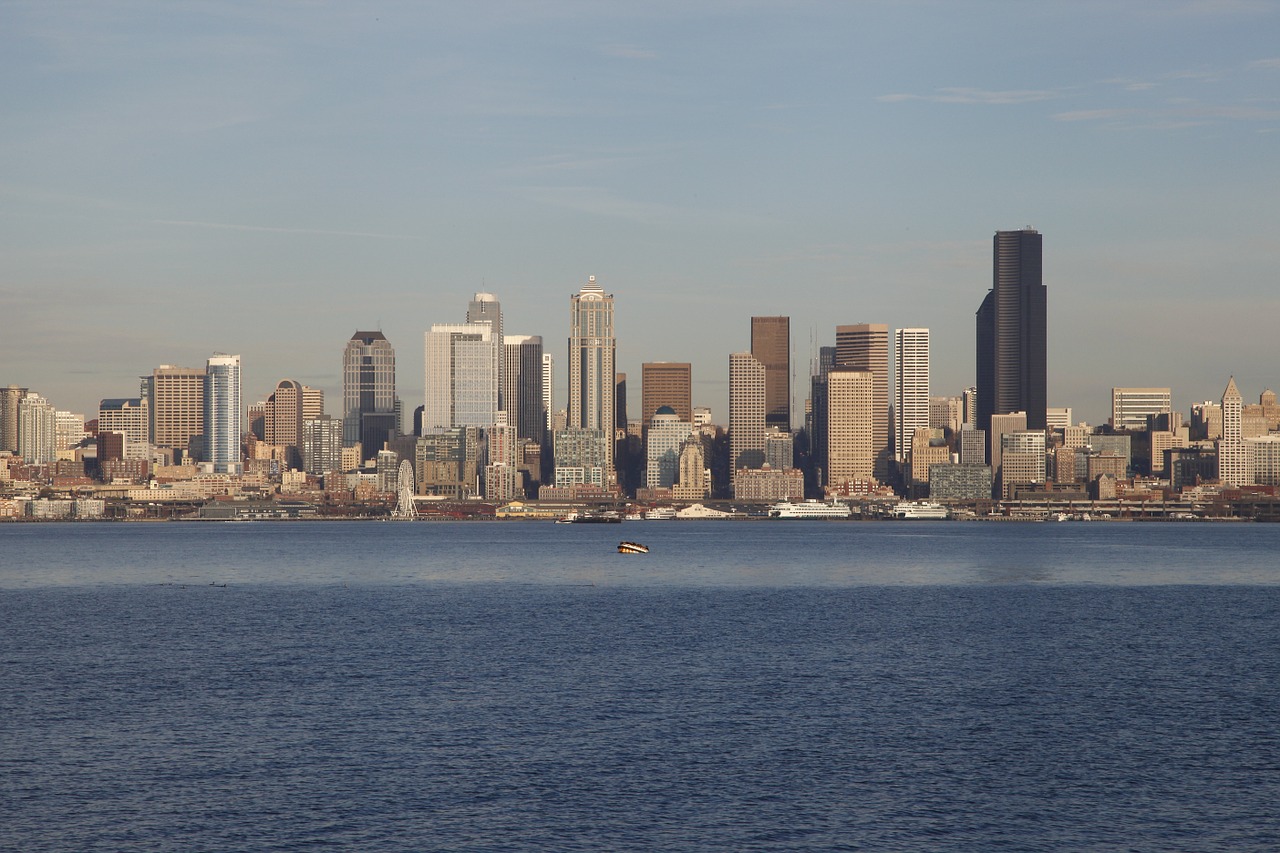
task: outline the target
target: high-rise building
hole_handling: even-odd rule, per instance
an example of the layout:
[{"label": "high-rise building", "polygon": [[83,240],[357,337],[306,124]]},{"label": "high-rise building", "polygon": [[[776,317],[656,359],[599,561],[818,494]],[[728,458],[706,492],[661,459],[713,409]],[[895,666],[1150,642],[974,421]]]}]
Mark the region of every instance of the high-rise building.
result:
[{"label": "high-rise building", "polygon": [[215,473],[239,474],[243,470],[241,456],[241,363],[239,355],[216,354],[207,360],[205,372],[204,405],[204,461],[211,464]]},{"label": "high-rise building", "polygon": [[879,483],[887,482],[890,474],[890,463],[894,452],[890,437],[888,404],[889,348],[888,326],[883,324],[857,324],[836,327],[836,366],[871,373],[873,378],[872,425],[875,454],[874,477]]},{"label": "high-rise building", "polygon": [[29,391],[19,400],[17,429],[18,439],[18,455],[27,463],[40,465],[51,464],[57,460],[56,437],[56,408],[38,393]]},{"label": "high-rise building", "polygon": [[764,463],[764,447],[766,404],[765,391],[766,367],[750,353],[734,353],[729,356],[729,432],[730,456],[730,483],[734,480],[739,469],[759,469]]},{"label": "high-rise building", "polygon": [[146,398],[110,398],[101,400],[98,413],[98,431],[118,433],[124,435],[129,443],[144,445],[148,443],[149,423],[149,406]]},{"label": "high-rise building", "polygon": [[552,354],[544,352],[542,356],[542,402],[545,415],[545,428],[549,434],[552,429],[552,420],[555,411],[553,407],[554,391],[554,358]]},{"label": "high-rise building", "polygon": [[1016,430],[1001,435],[1001,461],[998,478],[1002,499],[1012,498],[1014,487],[1046,483],[1046,458],[1045,435],[1044,430]]},{"label": "high-rise building", "polygon": [[[494,332],[491,338],[497,361],[497,369],[496,380],[498,392],[498,410],[506,410],[506,404],[503,396],[505,392],[505,356],[504,352],[505,338],[502,313],[500,302],[493,293],[476,293],[468,306],[466,324],[488,323]],[[515,423],[510,419],[507,423]]]},{"label": "high-rise building", "polygon": [[692,423],[691,380],[691,363],[650,362],[642,364],[642,406],[641,417],[643,424],[648,425],[660,407],[666,406],[671,408],[679,420]]},{"label": "high-rise building", "polygon": [[[306,386],[294,380],[285,379],[280,381],[266,402],[263,415],[263,437],[265,442],[285,448],[286,462],[291,469],[303,469],[303,425],[306,420],[317,418],[324,414],[323,391]],[[367,454],[371,448],[364,448]]]},{"label": "high-rise building", "polygon": [[303,468],[307,473],[321,475],[342,470],[342,457],[344,422],[328,415],[323,415],[307,419],[302,424],[302,442],[301,453]]},{"label": "high-rise building", "polygon": [[504,340],[503,390],[501,397],[503,407],[507,413],[507,423],[515,428],[519,440],[542,443],[546,427],[546,413],[544,405],[543,342],[541,336],[527,335],[505,335]]},{"label": "high-rise building", "polygon": [[976,387],[968,387],[962,393],[962,423],[977,428],[977,391]]},{"label": "high-rise building", "polygon": [[659,406],[650,423],[647,440],[646,488],[671,488],[678,480],[681,449],[688,438],[693,435],[693,426],[690,421],[682,420],[671,406]]},{"label": "high-rise building", "polygon": [[489,427],[497,422],[498,402],[498,352],[493,343],[494,331],[489,321],[475,324],[435,324],[425,335],[425,399],[422,426],[424,434],[462,427]]},{"label": "high-rise building", "polygon": [[1047,404],[1047,306],[1046,289],[1042,282],[1042,235],[1033,229],[996,232],[993,244],[993,286],[977,311],[977,386],[978,428],[989,431],[991,415],[1022,411],[1027,412],[1027,429],[1044,430]]},{"label": "high-rise building", "polygon": [[1241,414],[1243,399],[1232,376],[1221,398],[1222,424],[1222,436],[1218,443],[1219,480],[1222,484],[1236,486],[1250,484],[1250,462],[1241,432]]},{"label": "high-rise building", "polygon": [[1115,429],[1146,430],[1149,416],[1172,412],[1171,388],[1121,388],[1113,387],[1111,425]]},{"label": "high-rise building", "polygon": [[569,371],[569,392],[567,422],[567,430],[598,430],[605,435],[605,469],[611,477],[614,469],[614,447],[616,379],[615,363],[616,349],[614,326],[614,299],[590,276],[579,292],[570,296],[570,334],[568,344]]},{"label": "high-rise building", "polygon": [[9,385],[0,389],[0,452],[7,451],[17,454],[19,449],[18,430],[20,401],[27,395],[28,389],[13,385]]},{"label": "high-rise building", "polygon": [[992,415],[988,435],[989,446],[988,451],[988,459],[995,479],[999,482],[1002,459],[1003,436],[1009,433],[1027,430],[1027,417],[1025,412],[1015,412]]},{"label": "high-rise building", "polygon": [[[396,352],[381,331],[356,331],[347,343],[343,355],[343,440],[345,447],[361,444],[363,450],[374,452],[382,448],[386,440],[399,434],[401,427],[396,416],[398,401],[396,389]],[[391,421],[392,430],[388,431],[387,421]]]},{"label": "high-rise building", "polygon": [[836,350],[834,346],[819,347],[817,358],[811,364],[810,397],[806,424],[809,434],[810,456],[819,484],[825,480],[823,474],[827,467],[827,442],[826,433],[828,417],[827,407],[828,389],[828,374],[835,364]]},{"label": "high-rise building", "polygon": [[827,374],[827,484],[832,486],[873,479],[880,448],[876,436],[875,418],[877,413],[874,373],[837,365]]},{"label": "high-rise building", "polygon": [[766,428],[771,427],[789,433],[791,426],[790,351],[789,317],[783,316],[751,317],[751,354],[765,366]]},{"label": "high-rise building", "polygon": [[[895,330],[894,411],[895,459],[901,464],[910,455],[916,429],[930,428],[930,334],[927,328],[907,328]],[[928,478],[918,477],[923,482]]]},{"label": "high-rise building", "polygon": [[151,443],[160,448],[176,450],[185,455],[190,451],[193,439],[200,440],[204,433],[205,413],[205,370],[160,364],[146,381],[151,425]]}]

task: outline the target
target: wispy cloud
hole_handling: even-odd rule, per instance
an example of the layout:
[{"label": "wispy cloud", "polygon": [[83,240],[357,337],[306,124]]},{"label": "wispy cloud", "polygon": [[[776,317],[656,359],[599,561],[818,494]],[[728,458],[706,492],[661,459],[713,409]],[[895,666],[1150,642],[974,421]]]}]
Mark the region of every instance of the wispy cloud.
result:
[{"label": "wispy cloud", "polygon": [[379,233],[375,232],[266,226],[186,220],[153,219],[151,224],[246,232],[280,233],[285,234],[385,239],[390,240],[415,240],[421,238],[411,235]]},{"label": "wispy cloud", "polygon": [[883,102],[925,101],[939,103],[994,105],[1022,104],[1048,100],[1060,97],[1060,93],[1048,90],[988,90],[972,88],[953,88],[940,88],[931,94],[898,93],[879,96],[877,100]]},{"label": "wispy cloud", "polygon": [[1171,106],[1142,109],[1122,109],[1114,108],[1070,111],[1053,114],[1052,118],[1057,121],[1068,122],[1131,119],[1146,126],[1172,129],[1209,123],[1216,121],[1270,121],[1280,119],[1280,109],[1249,106],[1206,104],[1182,99],[1169,102]]},{"label": "wispy cloud", "polygon": [[1280,58],[1271,58],[1254,61],[1250,63],[1249,67],[1256,69],[1280,69]]}]

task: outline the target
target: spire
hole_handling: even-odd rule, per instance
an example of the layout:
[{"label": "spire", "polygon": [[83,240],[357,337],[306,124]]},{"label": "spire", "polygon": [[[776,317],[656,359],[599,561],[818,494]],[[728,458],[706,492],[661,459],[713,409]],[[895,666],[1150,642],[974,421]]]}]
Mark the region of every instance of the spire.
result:
[{"label": "spire", "polygon": [[1234,380],[1234,376],[1231,376],[1227,386],[1222,395],[1222,400],[1224,404],[1228,401],[1237,402],[1242,402],[1242,397],[1238,389]]}]

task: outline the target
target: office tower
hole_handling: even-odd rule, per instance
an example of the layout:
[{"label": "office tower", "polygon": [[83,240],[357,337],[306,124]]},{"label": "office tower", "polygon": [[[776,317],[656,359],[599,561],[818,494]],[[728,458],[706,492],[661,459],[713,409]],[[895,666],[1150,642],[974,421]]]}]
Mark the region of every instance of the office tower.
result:
[{"label": "office tower", "polygon": [[344,437],[344,421],[327,415],[320,416],[303,420],[301,427],[302,431],[301,455],[303,468],[308,474],[321,475],[342,470],[342,453]]},{"label": "office tower", "polygon": [[785,470],[794,468],[794,436],[789,432],[782,432],[775,429],[767,429],[765,435],[765,463],[775,470]]},{"label": "office tower", "polygon": [[679,452],[679,474],[677,483],[672,487],[673,499],[699,501],[705,499],[710,491],[710,477],[706,465],[704,444],[696,434],[685,441]]},{"label": "office tower", "polygon": [[1046,457],[1045,434],[1043,430],[1015,430],[1001,435],[1001,461],[998,478],[1002,499],[1011,499],[1014,489],[1018,485],[1043,484],[1046,480]]},{"label": "office tower", "polygon": [[497,384],[498,352],[493,343],[493,330],[489,322],[473,324],[435,324],[425,335],[425,397],[422,429],[424,435],[437,431],[471,426],[488,427],[497,422],[498,402]]},{"label": "office tower", "polygon": [[965,465],[985,465],[987,461],[986,431],[976,429],[968,424],[964,424],[959,435],[959,444],[960,464]]},{"label": "office tower", "polygon": [[1223,433],[1223,412],[1221,404],[1210,401],[1200,403],[1191,407],[1191,438],[1198,440],[1211,440],[1215,441],[1221,438]]},{"label": "office tower", "polygon": [[836,366],[871,373],[873,378],[873,399],[872,424],[875,453],[874,478],[880,482],[887,482],[890,474],[890,464],[894,450],[890,438],[888,383],[889,345],[888,326],[883,324],[858,324],[836,327]]},{"label": "office tower", "polygon": [[961,397],[931,397],[929,404],[929,425],[931,429],[942,429],[954,434],[959,432],[964,422]]},{"label": "office tower", "polygon": [[765,366],[766,426],[789,432],[791,428],[790,351],[789,317],[783,316],[751,317],[751,354]]},{"label": "office tower", "polygon": [[1171,412],[1171,388],[1122,388],[1112,387],[1112,413],[1110,422],[1113,429],[1147,430],[1148,416]]},{"label": "office tower", "polygon": [[810,459],[816,471],[818,484],[824,482],[823,473],[827,468],[827,443],[826,434],[828,415],[827,409],[828,387],[827,382],[828,374],[835,364],[836,350],[834,346],[819,347],[818,355],[811,365],[810,396],[809,412],[806,425],[809,431]]},{"label": "office tower", "polygon": [[517,437],[522,440],[542,443],[545,431],[546,417],[543,395],[543,369],[544,355],[542,337],[532,335],[505,335],[504,340],[503,389],[501,397],[503,407],[507,413],[507,423],[515,428]]},{"label": "office tower", "polygon": [[[280,381],[266,402],[263,414],[263,438],[266,443],[285,448],[287,464],[291,469],[303,469],[302,439],[304,421],[323,415],[323,392],[289,379]],[[367,454],[373,451],[366,447],[363,451]]]},{"label": "office tower", "polygon": [[1218,443],[1219,481],[1224,485],[1236,486],[1249,484],[1248,459],[1241,434],[1241,421],[1242,397],[1234,381],[1234,377],[1231,377],[1221,399],[1222,423],[1222,436]]},{"label": "office tower", "polygon": [[729,356],[729,432],[730,454],[730,483],[736,478],[736,472],[743,468],[753,469],[760,468],[764,461],[764,443],[766,408],[765,390],[766,367],[750,353],[734,353]]},{"label": "office tower", "polygon": [[1072,424],[1072,407],[1048,407],[1046,411],[1046,428],[1058,431],[1061,431]]},{"label": "office tower", "polygon": [[239,355],[216,354],[207,360],[205,372],[204,405],[205,440],[203,461],[212,465],[214,473],[238,474],[242,472],[241,447],[241,364]]},{"label": "office tower", "polygon": [[916,429],[930,428],[930,332],[924,328],[907,328],[895,330],[894,377],[894,411],[895,459],[901,464],[910,455]]},{"label": "office tower", "polygon": [[0,452],[7,451],[17,454],[19,449],[18,436],[19,408],[20,402],[28,393],[28,389],[13,385],[9,385],[0,389]]},{"label": "office tower", "polygon": [[837,365],[827,374],[827,484],[832,486],[873,479],[881,448],[877,440],[875,419],[877,414],[875,378],[873,372]]},{"label": "office tower", "polygon": [[555,460],[554,483],[557,488],[567,488],[574,485],[588,484],[603,488],[608,485],[610,468],[609,455],[612,449],[612,430],[607,435],[602,429],[560,429],[554,432],[554,456]]},{"label": "office tower", "polygon": [[693,426],[690,421],[682,420],[671,406],[659,406],[650,422],[646,445],[647,459],[645,484],[648,489],[670,488],[678,481],[680,452],[687,439],[693,435]]},{"label": "office tower", "polygon": [[98,413],[98,431],[118,433],[124,435],[129,443],[144,445],[148,443],[148,438],[150,418],[148,401],[144,398],[113,398],[101,400]]},{"label": "office tower", "polygon": [[204,433],[204,416],[205,370],[162,365],[153,371],[148,388],[149,410],[151,422],[151,443],[160,448],[172,449],[184,455],[190,452],[193,438],[199,441]]},{"label": "office tower", "polygon": [[577,294],[571,295],[570,334],[568,345],[569,369],[568,430],[597,430],[607,436],[605,470],[611,474],[614,468],[614,447],[616,378],[615,365],[614,300],[596,281],[595,276],[590,276]]},{"label": "office tower", "polygon": [[977,313],[977,362],[978,428],[989,429],[991,415],[1026,411],[1028,429],[1044,430],[1047,404],[1047,290],[1042,282],[1042,235],[1030,228],[1019,231],[996,232],[993,243],[993,286],[984,299]]},{"label": "office tower", "polygon": [[988,433],[989,444],[988,455],[989,463],[993,472],[993,476],[998,483],[1002,459],[1003,435],[1014,432],[1027,430],[1027,418],[1026,413],[1020,412],[992,415],[990,429]]},{"label": "office tower", "polygon": [[55,410],[55,450],[59,452],[71,449],[80,443],[85,437],[85,420],[82,414],[74,413],[67,411]]},{"label": "office tower", "polygon": [[691,363],[651,362],[642,364],[642,402],[641,419],[646,427],[660,408],[664,406],[671,408],[679,420],[692,423],[691,382]]},{"label": "office tower", "polygon": [[544,352],[542,356],[542,402],[545,415],[545,427],[548,433],[552,430],[553,425],[552,420],[555,411],[553,407],[554,391],[554,359],[552,354]]},{"label": "office tower", "polygon": [[498,410],[505,410],[506,406],[503,396],[505,389],[505,359],[503,350],[505,338],[502,313],[500,303],[496,296],[490,293],[476,293],[469,304],[466,316],[466,323],[472,325],[480,323],[488,323],[493,330],[492,343],[496,351],[497,367],[496,379],[498,391]]},{"label": "office tower", "polygon": [[399,401],[396,390],[396,352],[381,331],[356,331],[346,344],[343,356],[343,441],[345,446],[362,445],[362,449],[380,449],[387,439],[395,437],[400,431],[398,412]]}]

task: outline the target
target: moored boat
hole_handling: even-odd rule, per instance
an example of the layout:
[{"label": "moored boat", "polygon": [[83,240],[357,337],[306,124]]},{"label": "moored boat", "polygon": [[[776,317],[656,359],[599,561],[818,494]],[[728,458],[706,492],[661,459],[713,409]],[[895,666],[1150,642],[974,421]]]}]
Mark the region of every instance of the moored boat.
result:
[{"label": "moored boat", "polygon": [[809,500],[801,502],[783,501],[773,504],[769,510],[769,517],[785,519],[848,519],[852,513],[851,508],[847,505],[834,500],[830,503]]}]

